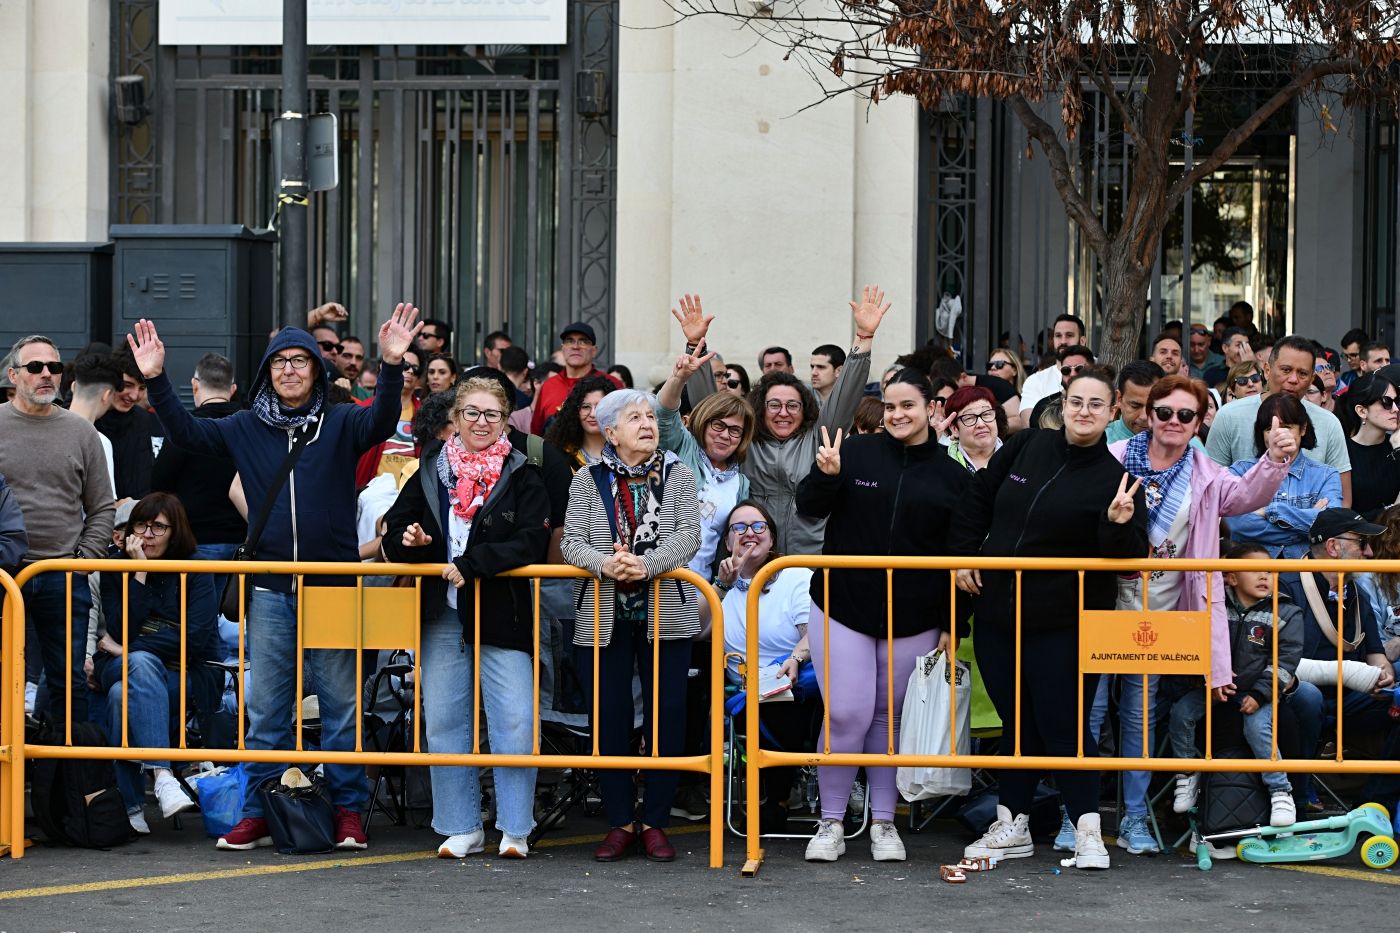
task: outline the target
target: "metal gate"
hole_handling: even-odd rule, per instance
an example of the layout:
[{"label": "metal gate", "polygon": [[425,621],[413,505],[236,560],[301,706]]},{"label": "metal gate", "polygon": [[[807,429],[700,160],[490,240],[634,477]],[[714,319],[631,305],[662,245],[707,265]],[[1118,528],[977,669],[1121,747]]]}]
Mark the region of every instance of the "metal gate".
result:
[{"label": "metal gate", "polygon": [[[611,333],[615,154],[613,119],[607,109],[580,118],[573,107],[574,74],[586,68],[604,74],[606,86],[615,85],[615,0],[573,3],[570,47],[471,46],[325,47],[310,49],[310,112],[334,112],[339,124],[339,188],[314,195],[309,213],[308,293],[314,303],[336,299],[351,308],[351,330],[368,341],[383,310],[404,299],[454,324],[456,355],[470,363],[487,331],[503,329],[531,351],[548,352],[557,322],[583,318],[604,335]],[[146,75],[153,105],[146,122],[113,132],[113,223],[238,223],[265,228],[276,204],[270,127],[280,110],[280,49],[260,47],[163,47],[155,44],[153,0],[117,0],[113,28],[113,71]]]}]

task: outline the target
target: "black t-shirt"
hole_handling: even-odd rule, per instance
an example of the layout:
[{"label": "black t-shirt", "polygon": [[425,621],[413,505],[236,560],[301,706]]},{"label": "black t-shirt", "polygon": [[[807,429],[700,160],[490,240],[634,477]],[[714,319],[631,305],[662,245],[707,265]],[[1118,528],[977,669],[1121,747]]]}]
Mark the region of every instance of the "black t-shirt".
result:
[{"label": "black t-shirt", "polygon": [[1352,508],[1370,520],[1395,501],[1400,491],[1400,454],[1386,441],[1373,445],[1361,445],[1348,437],[1347,448],[1351,464]]},{"label": "black t-shirt", "polygon": [[[543,446],[543,459],[541,474],[550,502],[550,529],[559,529],[564,527],[573,472],[570,466],[568,457],[553,444],[546,442]],[[528,435],[512,428],[509,435],[513,448],[529,456]]]},{"label": "black t-shirt", "polygon": [[1018,393],[1013,383],[998,377],[981,374],[977,374],[973,377],[975,386],[989,389],[993,394],[998,405],[1004,405],[1007,401],[1017,397]]}]

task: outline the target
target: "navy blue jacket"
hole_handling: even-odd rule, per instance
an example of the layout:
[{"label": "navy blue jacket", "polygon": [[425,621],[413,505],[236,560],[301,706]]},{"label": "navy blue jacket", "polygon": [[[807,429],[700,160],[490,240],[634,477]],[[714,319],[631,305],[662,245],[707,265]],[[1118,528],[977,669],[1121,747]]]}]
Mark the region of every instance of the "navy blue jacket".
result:
[{"label": "navy blue jacket", "polygon": [[22,512],[18,503],[3,475],[0,475],[0,569],[12,573],[19,567],[28,549],[28,540]]},{"label": "navy blue jacket", "polygon": [[[356,522],[355,467],[361,454],[393,434],[401,412],[402,365],[382,363],[374,403],[368,407],[346,404],[325,407],[311,426],[312,434],[289,479],[277,492],[266,528],[254,548],[256,559],[359,562]],[[232,458],[242,481],[251,520],[259,513],[292,442],[292,432],[263,423],[251,409],[216,419],[193,417],[181,403],[164,372],[148,382],[148,395],[170,441],[193,453]],[[294,349],[303,350],[314,359],[323,393],[330,385],[316,343],[307,331],[285,327],[271,341],[248,393],[253,400],[269,382],[271,356]],[[285,593],[294,590],[291,576],[256,576],[254,584]],[[329,584],[344,581],[321,576],[313,582]]]}]

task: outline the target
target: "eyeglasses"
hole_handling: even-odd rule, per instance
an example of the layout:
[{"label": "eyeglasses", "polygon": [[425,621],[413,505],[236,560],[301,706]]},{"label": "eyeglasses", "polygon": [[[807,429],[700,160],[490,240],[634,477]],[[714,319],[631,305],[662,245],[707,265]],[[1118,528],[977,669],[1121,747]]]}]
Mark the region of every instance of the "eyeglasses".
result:
[{"label": "eyeglasses", "polygon": [[422,330],[419,334],[420,339],[444,340],[444,336],[434,331]]},{"label": "eyeglasses", "polygon": [[1345,352],[1344,350],[1343,355],[1347,360],[1359,360],[1361,355],[1359,351],[1353,352]]},{"label": "eyeglasses", "polygon": [[20,367],[32,375],[38,375],[46,369],[52,375],[60,375],[63,370],[63,364],[58,361],[32,361]]},{"label": "eyeglasses", "polygon": [[1073,412],[1086,410],[1096,415],[1103,413],[1109,406],[1109,402],[1102,399],[1083,399],[1077,396],[1072,396],[1065,399],[1063,405],[1064,411]]},{"label": "eyeglasses", "polygon": [[723,381],[726,386],[731,389],[741,388],[741,380],[734,378],[730,378]]},{"label": "eyeglasses", "polygon": [[1371,404],[1378,404],[1384,409],[1388,411],[1395,407],[1397,403],[1397,399],[1392,396],[1383,396],[1374,400]]},{"label": "eyeglasses", "polygon": [[981,422],[990,423],[995,421],[996,417],[996,413],[995,409],[990,409],[980,413],[969,413],[958,416],[957,420],[963,426],[968,427],[972,427]]},{"label": "eyeglasses", "polygon": [[569,338],[562,341],[562,347],[579,348],[593,345],[592,342],[584,338]]},{"label": "eyeglasses", "polygon": [[988,370],[993,371],[1014,366],[1011,362],[1004,360],[997,360],[988,363]]},{"label": "eyeglasses", "polygon": [[1153,413],[1159,422],[1170,422],[1175,415],[1181,425],[1189,425],[1197,416],[1198,412],[1191,409],[1180,409],[1174,410],[1166,406],[1157,406],[1153,408]]},{"label": "eyeglasses", "polygon": [[1086,368],[1088,364],[1077,364],[1073,365],[1060,366],[1060,371],[1061,375],[1066,377],[1078,374]]},{"label": "eyeglasses", "polygon": [[741,535],[750,530],[757,534],[762,534],[768,530],[769,524],[765,521],[760,520],[752,522],[735,522],[730,524],[729,530],[736,535]]},{"label": "eyeglasses", "polygon": [[1258,384],[1262,382],[1262,374],[1258,372],[1253,373],[1245,376],[1236,377],[1234,382],[1237,387],[1243,388],[1252,383]]},{"label": "eyeglasses", "polygon": [[294,370],[300,371],[306,369],[311,362],[310,356],[299,355],[291,357],[283,357],[279,356],[272,358],[269,364],[272,371],[282,371],[289,366]]},{"label": "eyeglasses", "polygon": [[1328,362],[1319,362],[1315,364],[1315,373],[1320,374],[1333,371],[1333,367]]},{"label": "eyeglasses", "polygon": [[737,441],[742,437],[743,431],[742,426],[730,425],[718,419],[710,421],[707,427],[711,431],[718,434],[725,434],[730,438]]},{"label": "eyeglasses", "polygon": [[796,400],[789,400],[785,402],[777,399],[770,399],[765,404],[766,410],[771,413],[777,413],[786,412],[790,414],[796,414],[802,412],[803,408],[803,402]]},{"label": "eyeglasses", "polygon": [[342,344],[327,340],[318,340],[317,343],[322,351],[340,353],[343,349]]},{"label": "eyeglasses", "polygon": [[502,410],[488,409],[484,410],[473,407],[464,407],[456,412],[465,422],[477,422],[484,419],[489,424],[498,424],[504,419],[505,414]]},{"label": "eyeglasses", "polygon": [[139,535],[144,535],[149,534],[155,537],[162,537],[170,531],[172,526],[168,524],[159,522],[152,521],[150,522],[141,522],[132,526],[134,532]]}]

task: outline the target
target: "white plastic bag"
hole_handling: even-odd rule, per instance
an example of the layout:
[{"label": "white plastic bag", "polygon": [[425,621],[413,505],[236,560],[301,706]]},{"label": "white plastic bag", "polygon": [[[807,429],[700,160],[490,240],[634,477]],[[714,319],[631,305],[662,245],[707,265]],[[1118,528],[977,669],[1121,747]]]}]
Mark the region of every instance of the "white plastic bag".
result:
[{"label": "white plastic bag", "polygon": [[[919,658],[911,675],[904,701],[900,728],[899,753],[920,755],[950,754],[950,672],[946,652],[936,650]],[[952,795],[966,795],[971,789],[971,769],[965,768],[899,767],[896,774],[897,787],[907,802]],[[970,754],[971,672],[967,664],[955,661],[956,680],[957,754]]]}]

